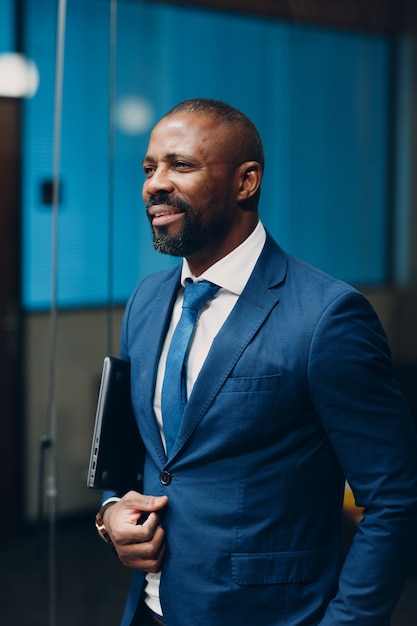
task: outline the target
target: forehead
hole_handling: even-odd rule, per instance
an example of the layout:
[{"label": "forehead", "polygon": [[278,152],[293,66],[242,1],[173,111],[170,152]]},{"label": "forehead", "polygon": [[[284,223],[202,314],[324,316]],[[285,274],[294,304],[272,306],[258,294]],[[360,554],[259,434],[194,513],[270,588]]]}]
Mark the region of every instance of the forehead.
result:
[{"label": "forehead", "polygon": [[220,123],[211,116],[189,113],[182,113],[165,117],[156,125],[151,134],[148,149],[148,155],[155,158],[157,152],[159,156],[170,154],[188,154],[206,158],[224,151],[227,146],[228,131],[225,125]]}]

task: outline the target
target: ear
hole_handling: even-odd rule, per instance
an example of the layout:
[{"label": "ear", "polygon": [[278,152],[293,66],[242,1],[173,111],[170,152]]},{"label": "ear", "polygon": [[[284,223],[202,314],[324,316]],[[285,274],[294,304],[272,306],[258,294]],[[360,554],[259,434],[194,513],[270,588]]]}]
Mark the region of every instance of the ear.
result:
[{"label": "ear", "polygon": [[254,196],[258,190],[260,186],[262,178],[262,172],[260,164],[255,161],[249,161],[241,164],[238,169],[239,181],[240,185],[239,186],[237,198],[237,202],[245,201]]}]

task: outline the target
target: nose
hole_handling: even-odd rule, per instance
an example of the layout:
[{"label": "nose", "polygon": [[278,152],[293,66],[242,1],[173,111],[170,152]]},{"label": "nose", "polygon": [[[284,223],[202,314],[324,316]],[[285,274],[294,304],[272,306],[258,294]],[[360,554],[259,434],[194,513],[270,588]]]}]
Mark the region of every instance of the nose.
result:
[{"label": "nose", "polygon": [[169,169],[162,165],[155,168],[152,174],[145,181],[143,187],[143,193],[147,195],[154,195],[160,192],[168,192],[172,191],[174,187],[172,182],[169,177]]}]

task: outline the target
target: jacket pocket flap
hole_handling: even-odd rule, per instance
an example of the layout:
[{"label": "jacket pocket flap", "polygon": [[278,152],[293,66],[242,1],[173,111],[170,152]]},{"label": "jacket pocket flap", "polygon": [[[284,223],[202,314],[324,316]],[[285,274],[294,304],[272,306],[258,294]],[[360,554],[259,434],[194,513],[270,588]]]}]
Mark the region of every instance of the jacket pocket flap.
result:
[{"label": "jacket pocket flap", "polygon": [[319,573],[318,556],[318,550],[307,550],[309,551],[286,552],[255,554],[232,554],[232,573],[235,583],[242,585],[253,585],[274,584],[308,582],[317,579]]},{"label": "jacket pocket flap", "polygon": [[231,377],[227,378],[223,386],[222,391],[226,393],[241,392],[256,392],[275,391],[280,389],[281,381],[281,374],[270,375],[257,377]]}]

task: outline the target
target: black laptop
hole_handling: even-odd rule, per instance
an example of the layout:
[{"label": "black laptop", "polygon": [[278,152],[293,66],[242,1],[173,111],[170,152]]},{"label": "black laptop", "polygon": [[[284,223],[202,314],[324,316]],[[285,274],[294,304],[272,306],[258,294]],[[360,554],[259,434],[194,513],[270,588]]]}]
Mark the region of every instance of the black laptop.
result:
[{"label": "black laptop", "polygon": [[99,393],[87,481],[87,486],[95,489],[125,492],[131,489],[142,491],[143,470],[145,455],[145,448],[139,433],[131,402],[130,373],[130,362],[113,357],[106,357],[104,361]]}]

